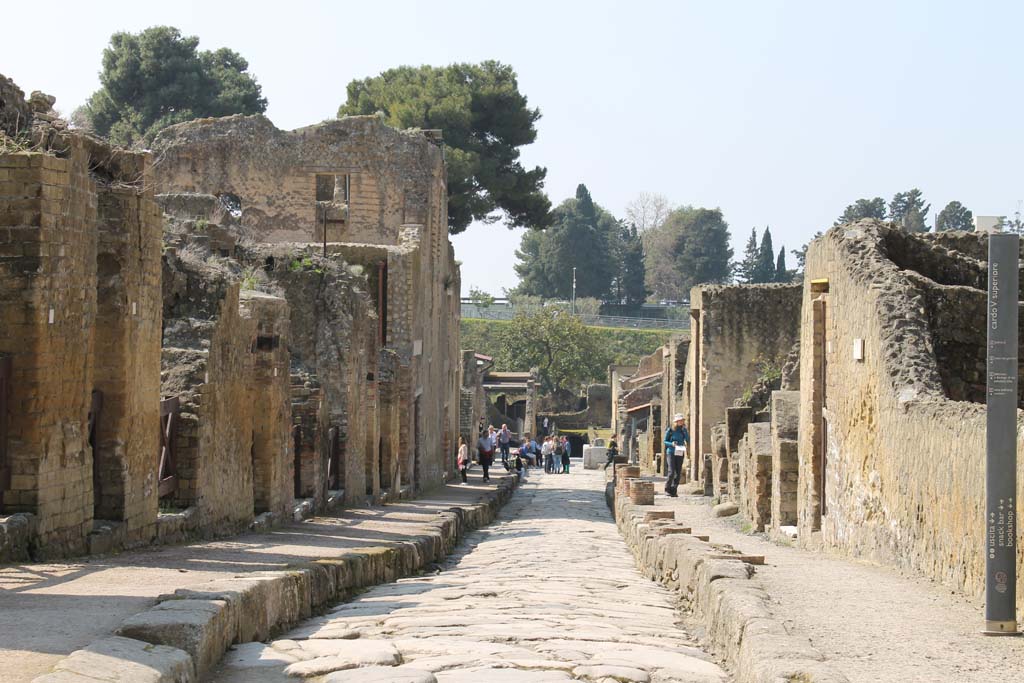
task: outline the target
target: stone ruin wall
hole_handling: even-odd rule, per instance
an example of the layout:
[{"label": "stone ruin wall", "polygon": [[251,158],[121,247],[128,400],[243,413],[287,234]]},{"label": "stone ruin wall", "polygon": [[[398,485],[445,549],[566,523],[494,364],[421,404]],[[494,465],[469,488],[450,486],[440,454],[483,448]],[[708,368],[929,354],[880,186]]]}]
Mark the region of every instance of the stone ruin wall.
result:
[{"label": "stone ruin wall", "polygon": [[[54,556],[87,551],[94,518],[111,520],[131,544],[149,541],[155,534],[159,355],[160,314],[159,297],[159,215],[145,181],[148,161],[144,155],[117,150],[89,137],[48,130],[49,150],[0,155],[0,194],[3,204],[0,225],[0,353],[9,356],[13,374],[9,396],[8,437],[1,513],[34,513],[39,556]],[[94,454],[89,431],[94,389],[98,395]]]},{"label": "stone ruin wall", "polygon": [[[440,149],[427,142],[423,134],[393,130],[375,116],[347,117],[292,131],[281,131],[263,116],[236,116],[183,123],[161,131],[153,146],[158,155],[158,192],[184,193],[230,194],[240,199],[241,225],[258,242],[322,242],[326,216],[327,242],[395,244],[402,224],[425,224],[434,207],[422,179],[435,173],[441,159]],[[331,178],[338,178],[326,195],[323,185]]]},{"label": "stone ruin wall", "polygon": [[[239,231],[244,238],[264,242],[320,242],[326,217],[328,250],[371,271],[382,261],[388,264],[386,346],[398,355],[395,399],[403,427],[399,430],[401,485],[423,489],[437,484],[454,474],[450,463],[458,430],[458,371],[459,272],[447,234],[446,179],[441,149],[423,133],[394,131],[375,117],[350,117],[290,132],[279,131],[263,117],[236,117],[179,124],[163,131],[153,145],[158,151],[157,184],[168,193],[200,193],[230,198],[240,206]],[[327,202],[317,200],[317,184],[336,177],[336,194],[344,187],[350,195]],[[377,401],[371,390],[362,400]],[[369,440],[358,436],[354,440],[360,444]]]},{"label": "stone ruin wall", "polygon": [[[903,241],[893,228],[870,221],[834,229],[812,243],[808,251],[802,326],[801,403],[799,445],[800,457],[799,524],[802,544],[822,545],[848,554],[920,572],[970,595],[979,595],[983,587],[985,419],[983,404],[948,398],[950,382],[939,372],[941,341],[958,330],[937,330],[934,323],[942,318],[929,309],[929,289],[974,300],[978,295],[930,279],[940,271],[922,267],[927,275],[901,269],[885,246],[887,236]],[[824,416],[828,423],[825,468],[825,514],[821,515],[821,498],[813,483],[821,474],[821,462],[815,458],[815,439],[821,436],[814,412],[815,342],[826,350]],[[964,234],[940,237],[931,244],[975,241],[975,260],[982,237]],[[825,299],[826,323],[816,331],[813,300]],[[864,361],[853,359],[853,339],[864,339]],[[828,278],[828,293],[812,292],[812,279]],[[922,239],[918,259],[938,257]],[[1024,496],[1024,465],[1018,473],[1019,496]],[[1018,449],[1024,448],[1024,436],[1019,436]]]},{"label": "stone ruin wall", "polygon": [[692,323],[691,334],[696,336],[689,346],[685,375],[686,383],[683,392],[688,397],[687,423],[692,433],[688,472],[695,479],[700,479],[703,471],[703,455],[713,453],[712,427],[723,420],[722,408],[733,404],[761,375],[759,363],[762,359],[780,366],[799,336],[801,301],[801,285],[712,285],[693,288],[691,295]]},{"label": "stone ruin wall", "polygon": [[[458,420],[458,268],[447,236],[445,170],[440,148],[423,134],[392,131],[373,117],[334,122],[287,134],[270,129],[268,139],[221,145],[207,158],[199,152],[211,131],[269,130],[266,120],[203,121],[178,127],[174,140],[197,145],[160,151],[163,166],[152,173],[149,155],[121,150],[71,131],[49,110],[53,98],[34,94],[32,103],[5,96],[0,115],[5,135],[28,113],[37,151],[0,155],[0,367],[11,369],[8,407],[0,418],[0,491],[0,558],[52,557],[233,532],[257,522],[260,526],[292,517],[293,495],[309,495],[316,510],[327,501],[328,431],[339,427],[345,500],[358,504],[429,487],[452,475]],[[331,239],[343,218],[352,250],[371,241],[390,269],[391,344],[382,350],[372,278],[357,272],[337,253],[309,268],[310,240],[326,215]],[[175,491],[159,504],[160,396],[180,398]],[[299,194],[275,197],[296,181],[296,173],[316,185],[326,176],[346,176],[352,207],[300,197],[312,214],[297,220]],[[163,194],[164,217],[153,197],[173,177],[191,189],[203,163],[213,178],[207,194]],[[254,241],[298,236],[308,245],[273,246],[285,257],[275,267],[274,254]],[[98,406],[93,450],[89,427],[92,407]],[[257,202],[239,206],[240,194],[252,191]],[[233,173],[245,182],[221,186]],[[280,166],[300,159],[301,170]]]}]

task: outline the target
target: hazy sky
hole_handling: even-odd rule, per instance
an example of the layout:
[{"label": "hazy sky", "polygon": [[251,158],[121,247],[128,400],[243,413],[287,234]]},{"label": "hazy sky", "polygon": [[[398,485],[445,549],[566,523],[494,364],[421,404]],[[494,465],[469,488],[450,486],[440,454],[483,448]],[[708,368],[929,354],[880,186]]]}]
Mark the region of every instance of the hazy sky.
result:
[{"label": "hazy sky", "polygon": [[[555,204],[573,193],[578,182],[586,182],[596,201],[618,216],[639,192],[659,192],[677,203],[721,208],[732,229],[734,248],[738,253],[753,226],[771,225],[776,246],[796,247],[831,222],[852,200],[920,187],[935,211],[955,198],[978,214],[1009,214],[1023,197],[1024,2],[770,2],[482,2],[207,2],[46,3],[45,11],[28,3],[4,3],[0,69],[27,92],[37,88],[58,97],[57,107],[67,115],[97,87],[101,55],[111,33],[168,23],[200,37],[202,49],[230,46],[247,58],[269,101],[268,116],[281,128],[294,128],[335,116],[348,82],[398,65],[498,59],[517,68],[521,90],[542,112],[537,143],[524,150],[524,162],[548,167],[547,190]],[[520,232],[493,225],[473,227],[453,240],[463,265],[463,293],[474,285],[498,294],[517,283],[512,267]]]}]

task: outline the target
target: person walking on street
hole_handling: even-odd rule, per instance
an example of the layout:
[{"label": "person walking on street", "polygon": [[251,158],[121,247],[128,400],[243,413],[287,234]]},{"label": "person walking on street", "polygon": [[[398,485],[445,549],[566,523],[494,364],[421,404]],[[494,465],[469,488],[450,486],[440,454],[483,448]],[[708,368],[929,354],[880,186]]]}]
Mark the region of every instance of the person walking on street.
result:
[{"label": "person walking on street", "polygon": [[507,466],[508,465],[510,450],[510,446],[512,435],[508,428],[507,424],[503,424],[497,435],[498,445],[501,453],[502,463]]},{"label": "person walking on street", "polygon": [[457,466],[461,475],[462,483],[467,483],[467,475],[469,464],[469,450],[464,438],[460,435],[457,461]]},{"label": "person walking on street", "polygon": [[477,447],[478,451],[478,460],[481,466],[483,473],[483,481],[490,481],[489,472],[489,468],[493,461],[493,454],[495,441],[493,435],[493,426],[489,431],[483,434],[478,441]]},{"label": "person walking on street", "polygon": [[677,489],[681,478],[683,462],[690,442],[689,434],[683,414],[675,414],[673,420],[673,426],[666,430],[664,442],[669,472],[665,488],[666,493],[671,497],[677,497]]},{"label": "person walking on street", "polygon": [[613,464],[618,453],[618,448],[617,443],[613,438],[609,444],[606,462],[603,469],[607,470],[607,467]]},{"label": "person walking on street", "polygon": [[562,441],[563,450],[561,460],[562,472],[567,474],[570,473],[570,464],[571,446],[567,437],[563,437],[563,443]]}]

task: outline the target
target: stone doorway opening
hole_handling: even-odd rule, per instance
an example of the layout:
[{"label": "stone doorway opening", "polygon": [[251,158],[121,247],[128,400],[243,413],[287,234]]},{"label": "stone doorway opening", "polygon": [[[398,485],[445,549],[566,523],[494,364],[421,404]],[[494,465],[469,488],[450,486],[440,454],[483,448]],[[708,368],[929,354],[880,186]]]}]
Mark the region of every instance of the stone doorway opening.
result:
[{"label": "stone doorway opening", "polygon": [[812,468],[811,495],[812,514],[811,525],[812,531],[820,531],[823,517],[827,514],[827,467],[828,431],[827,398],[827,355],[828,351],[827,318],[828,280],[811,280],[811,295],[816,295],[812,302],[812,319],[813,341],[812,357],[811,418]]}]

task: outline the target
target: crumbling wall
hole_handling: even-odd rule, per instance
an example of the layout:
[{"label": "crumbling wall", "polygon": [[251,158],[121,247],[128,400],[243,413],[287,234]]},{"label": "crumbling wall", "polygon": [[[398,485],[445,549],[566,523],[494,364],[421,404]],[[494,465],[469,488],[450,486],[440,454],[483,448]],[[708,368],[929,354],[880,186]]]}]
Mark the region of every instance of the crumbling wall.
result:
[{"label": "crumbling wall", "polygon": [[292,497],[293,448],[290,407],[291,397],[288,346],[288,306],[283,299],[249,290],[240,292],[241,283],[224,265],[197,254],[186,254],[184,259],[172,251],[164,255],[164,329],[162,391],[165,396],[177,396],[182,404],[177,440],[177,489],[172,498],[178,507],[195,507],[199,514],[197,526],[204,535],[227,533],[246,527],[257,513],[270,512],[279,520],[289,514]]},{"label": "crumbling wall", "polygon": [[169,191],[231,195],[240,199],[240,223],[258,242],[322,242],[325,224],[329,242],[395,244],[400,225],[426,222],[430,199],[423,190],[424,178],[430,178],[441,156],[440,149],[419,132],[393,130],[375,116],[359,116],[329,121],[293,131],[281,131],[262,115],[205,119],[169,127],[159,134],[153,145],[160,159],[157,171],[161,186]]},{"label": "crumbling wall", "polygon": [[[404,428],[398,433],[401,486],[423,489],[437,484],[453,473],[454,440],[458,430],[458,371],[459,272],[447,234],[446,175],[443,154],[435,139],[419,131],[396,131],[376,117],[351,117],[290,132],[278,131],[265,117],[235,117],[178,124],[163,131],[154,144],[161,158],[156,179],[167,193],[215,195],[232,206],[240,235],[259,242],[330,242],[326,250],[365,270],[375,302],[380,308],[383,345],[398,356],[388,400],[395,402]],[[363,462],[365,472],[352,471],[353,476],[368,476],[379,483],[366,488],[347,484],[345,496],[377,495],[381,474],[380,461],[372,452],[379,449],[380,437],[355,430],[379,431],[374,406],[381,390],[374,380],[361,380],[362,388],[352,387],[348,399],[367,406],[369,420],[353,423],[346,432],[345,449]],[[362,378],[374,374],[377,352],[366,349]],[[372,281],[383,276],[386,305]],[[376,270],[382,263],[387,267],[382,276]],[[211,213],[205,219],[216,223],[219,219]]]},{"label": "crumbling wall", "polygon": [[[801,401],[799,447],[800,456],[798,504],[801,544],[822,544],[848,554],[917,571],[974,596],[983,587],[985,526],[983,520],[985,419],[983,405],[949,399],[937,355],[926,287],[963,287],[967,285],[925,285],[926,273],[949,272],[934,266],[911,272],[892,260],[885,245],[898,229],[872,220],[832,229],[808,247],[801,340]],[[1024,465],[1018,473],[1019,496],[1024,495]],[[864,347],[861,357],[854,354],[855,343]],[[1024,580],[1019,580],[1017,591],[1024,590]],[[942,237],[940,244],[954,243]]]},{"label": "crumbling wall", "polygon": [[723,418],[723,410],[741,396],[760,377],[765,362],[781,367],[799,334],[801,302],[801,285],[706,285],[693,288],[691,298],[693,340],[690,345],[687,363],[687,373],[691,382],[689,409],[687,415],[691,433],[692,451],[690,474],[696,479],[700,479],[704,454],[711,453],[711,426]]}]

